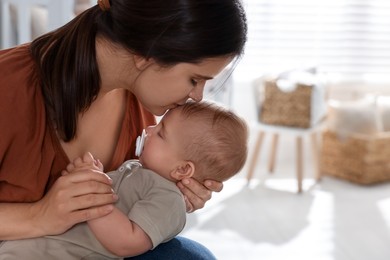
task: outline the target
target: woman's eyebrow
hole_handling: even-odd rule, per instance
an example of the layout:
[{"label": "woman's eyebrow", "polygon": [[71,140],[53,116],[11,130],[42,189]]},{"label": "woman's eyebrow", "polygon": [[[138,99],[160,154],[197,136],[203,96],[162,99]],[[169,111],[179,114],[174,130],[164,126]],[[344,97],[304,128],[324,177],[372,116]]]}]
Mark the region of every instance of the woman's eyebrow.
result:
[{"label": "woman's eyebrow", "polygon": [[200,79],[208,80],[213,79],[213,77],[204,75],[197,74],[193,75],[197,78],[202,78]]}]

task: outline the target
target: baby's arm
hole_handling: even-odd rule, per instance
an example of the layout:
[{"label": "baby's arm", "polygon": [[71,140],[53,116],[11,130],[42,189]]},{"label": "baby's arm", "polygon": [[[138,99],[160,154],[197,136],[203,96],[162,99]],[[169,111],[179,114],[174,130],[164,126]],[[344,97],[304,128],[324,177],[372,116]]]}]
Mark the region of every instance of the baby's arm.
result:
[{"label": "baby's arm", "polygon": [[127,216],[118,209],[116,207],[111,213],[103,217],[88,221],[88,224],[94,234],[101,244],[109,251],[118,256],[133,256],[141,254],[151,249],[152,249],[152,243],[148,235],[136,224],[129,220]]},{"label": "baby's arm", "polygon": [[[88,225],[98,240],[107,250],[116,255],[121,256],[133,256],[141,254],[151,249],[152,249],[152,243],[148,235],[136,224],[130,221],[127,216],[117,208],[113,208],[115,209],[109,214],[103,217],[87,221]],[[103,171],[103,167],[99,161],[96,161],[90,153],[86,153],[82,158],[78,158],[72,163],[68,165],[65,174],[70,173],[76,173],[85,170]]]}]

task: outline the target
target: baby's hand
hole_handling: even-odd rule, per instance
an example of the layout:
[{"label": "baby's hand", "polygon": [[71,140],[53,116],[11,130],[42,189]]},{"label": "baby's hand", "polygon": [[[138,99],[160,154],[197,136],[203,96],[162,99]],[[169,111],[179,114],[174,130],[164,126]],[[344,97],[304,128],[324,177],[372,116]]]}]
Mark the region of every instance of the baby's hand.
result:
[{"label": "baby's hand", "polygon": [[102,163],[98,160],[94,159],[91,153],[87,152],[81,157],[76,158],[73,162],[69,163],[66,168],[67,169],[62,172],[62,175],[67,175],[65,174],[74,173],[83,170],[88,170],[103,171],[103,167]]}]

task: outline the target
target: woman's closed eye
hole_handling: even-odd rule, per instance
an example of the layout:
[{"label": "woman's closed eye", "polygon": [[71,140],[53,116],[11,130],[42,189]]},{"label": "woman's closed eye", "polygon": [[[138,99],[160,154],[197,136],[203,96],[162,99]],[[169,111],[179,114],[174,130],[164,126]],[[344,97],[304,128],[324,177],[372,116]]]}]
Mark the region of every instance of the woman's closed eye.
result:
[{"label": "woman's closed eye", "polygon": [[194,87],[198,85],[199,81],[198,83],[198,80],[194,79],[189,80],[191,81],[191,83]]}]

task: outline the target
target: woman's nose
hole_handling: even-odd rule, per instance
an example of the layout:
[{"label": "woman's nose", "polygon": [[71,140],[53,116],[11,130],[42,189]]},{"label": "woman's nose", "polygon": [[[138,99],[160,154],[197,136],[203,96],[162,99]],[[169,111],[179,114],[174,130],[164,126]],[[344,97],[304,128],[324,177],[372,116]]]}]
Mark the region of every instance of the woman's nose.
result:
[{"label": "woman's nose", "polygon": [[199,102],[203,99],[203,93],[205,85],[206,84],[203,84],[198,86],[190,92],[189,97],[194,100],[194,101]]}]

